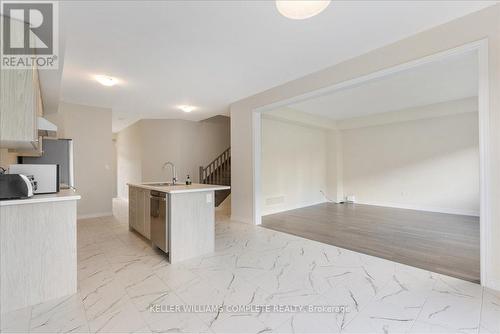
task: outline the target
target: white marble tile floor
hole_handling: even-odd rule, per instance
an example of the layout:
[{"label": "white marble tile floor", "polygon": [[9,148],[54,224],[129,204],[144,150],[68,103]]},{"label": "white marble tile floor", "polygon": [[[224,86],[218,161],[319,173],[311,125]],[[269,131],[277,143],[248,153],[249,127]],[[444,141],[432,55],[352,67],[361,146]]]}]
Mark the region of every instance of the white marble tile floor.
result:
[{"label": "white marble tile floor", "polygon": [[[472,283],[267,229],[238,223],[219,215],[216,227],[216,252],[180,264],[170,265],[162,253],[151,248],[146,241],[127,229],[126,215],[118,214],[119,218],[111,217],[82,220],[78,221],[78,294],[2,315],[2,332],[33,333],[173,333],[369,333],[500,333],[500,294]],[[330,312],[310,312],[291,310],[287,312],[268,312],[264,307],[306,306],[345,306],[344,311]],[[179,312],[152,312],[151,305],[163,310],[172,305],[187,308]],[[190,307],[202,307],[207,305],[225,306],[199,312],[188,312]]]}]

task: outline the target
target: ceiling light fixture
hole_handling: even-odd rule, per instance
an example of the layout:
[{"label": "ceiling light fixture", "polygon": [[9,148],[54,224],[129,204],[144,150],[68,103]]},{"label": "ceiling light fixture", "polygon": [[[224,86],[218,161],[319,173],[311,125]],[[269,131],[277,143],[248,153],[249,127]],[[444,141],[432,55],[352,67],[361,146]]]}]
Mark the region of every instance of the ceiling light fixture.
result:
[{"label": "ceiling light fixture", "polygon": [[331,1],[329,0],[276,0],[276,7],[279,12],[284,16],[291,19],[300,20],[309,18],[314,16],[318,14],[327,8]]},{"label": "ceiling light fixture", "polygon": [[96,75],[95,78],[95,80],[99,82],[101,85],[108,86],[113,86],[117,84],[118,80],[115,78],[109,76],[103,75]]},{"label": "ceiling light fixture", "polygon": [[188,113],[195,110],[196,108],[195,106],[187,105],[181,105],[177,107],[184,112]]}]

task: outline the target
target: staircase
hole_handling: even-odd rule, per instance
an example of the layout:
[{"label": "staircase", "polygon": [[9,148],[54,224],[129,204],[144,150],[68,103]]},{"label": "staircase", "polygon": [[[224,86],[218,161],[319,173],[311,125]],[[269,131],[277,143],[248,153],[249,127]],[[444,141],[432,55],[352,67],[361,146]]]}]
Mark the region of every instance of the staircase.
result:
[{"label": "staircase", "polygon": [[[200,166],[199,171],[199,182],[203,184],[209,184],[224,185],[231,186],[231,159],[230,148],[228,148],[210,163],[206,167]],[[215,206],[218,207],[229,195],[231,191],[229,190],[223,190],[215,191]]]}]

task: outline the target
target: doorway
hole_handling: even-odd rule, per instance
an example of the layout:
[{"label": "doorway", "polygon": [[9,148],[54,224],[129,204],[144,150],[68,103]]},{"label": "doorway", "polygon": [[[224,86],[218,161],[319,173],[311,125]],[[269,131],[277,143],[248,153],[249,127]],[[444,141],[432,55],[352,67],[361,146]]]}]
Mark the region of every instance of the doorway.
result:
[{"label": "doorway", "polygon": [[[443,273],[474,281],[484,281],[484,267],[478,264],[483,263],[487,256],[485,249],[485,238],[490,223],[485,210],[488,204],[485,200],[487,172],[485,162],[487,149],[485,140],[487,133],[487,81],[484,77],[486,63],[484,55],[486,46],[485,42],[478,42],[412,62],[388,69],[330,87],[317,92],[312,92],[302,96],[261,108],[254,111],[254,158],[256,178],[254,201],[255,223],[259,224],[266,220],[263,216],[271,218],[273,214],[279,214],[284,211],[290,220],[305,214],[310,223],[302,229],[307,230],[311,228],[311,220],[321,221],[320,214],[314,215],[310,208],[316,205],[325,206],[325,208],[317,207],[317,212],[324,212],[331,210],[326,216],[344,217],[343,222],[348,227],[356,229],[347,217],[354,212],[361,216],[365,215],[376,221],[383,221],[380,215],[383,211],[386,217],[404,215],[408,217],[414,216],[417,211],[421,218],[425,216],[429,224],[438,219],[444,221],[454,221],[450,218],[455,215],[456,221],[466,222],[473,227],[475,223],[476,231],[471,230],[460,235],[468,234],[476,237],[477,241],[463,240],[464,244],[470,243],[474,244],[469,255],[463,250],[464,257],[470,255],[481,274],[476,273],[471,275],[454,274],[449,270]],[[271,112],[288,108],[293,110],[299,104],[305,104],[308,100],[322,98],[336,92],[344,92],[371,82],[383,80],[391,76],[398,75],[406,71],[411,71],[418,67],[429,66],[455,58],[468,56],[475,57],[475,70],[477,74],[477,97],[476,101],[477,111],[477,126],[478,158],[478,174],[477,215],[466,212],[448,212],[426,207],[401,206],[401,202],[394,206],[386,200],[381,202],[361,203],[354,200],[354,204],[343,204],[343,206],[327,206],[328,203],[347,201],[350,195],[355,198],[356,194],[343,193],[339,191],[320,192],[325,202],[322,203],[319,196],[309,203],[305,202],[294,207],[290,206],[283,210],[270,213],[267,206],[279,207],[283,200],[282,196],[278,193],[273,196],[266,196],[264,187],[262,183],[264,176],[262,170],[263,164],[262,157],[262,139],[260,135],[266,115],[272,115],[271,118],[280,118]],[[432,249],[426,242],[430,239],[439,239],[439,235],[422,235],[418,236],[423,242],[418,246],[427,251]],[[375,234],[369,232],[369,228],[374,226],[366,224],[365,228],[358,228],[359,233],[353,235],[359,237],[364,232],[373,238]],[[330,126],[325,122],[319,122],[313,119],[308,126],[320,128]],[[393,225],[385,231],[385,235],[397,233],[397,226]],[[401,262],[405,262],[376,252],[371,254]],[[425,223],[421,223],[422,219],[417,219],[413,228],[425,226]],[[359,247],[374,248],[366,244],[365,240],[360,240],[359,244],[365,243]],[[377,113],[373,113],[371,122],[377,122]],[[411,229],[412,224],[403,224],[402,227]],[[408,264],[421,267],[423,265],[413,262]],[[296,117],[290,121],[298,123],[300,119]],[[431,267],[425,268],[434,271],[440,271]],[[349,248],[345,245],[341,246],[337,240],[337,246]],[[403,228],[400,233],[406,233]],[[414,249],[413,254],[419,254]],[[385,118],[392,116],[385,114]],[[450,240],[456,237],[449,236]],[[350,119],[346,124],[354,120]],[[366,249],[364,253],[370,253]],[[396,251],[388,251],[389,254]],[[324,236],[323,232],[318,234]],[[478,256],[473,255],[475,251]],[[359,118],[355,122],[360,122]],[[410,217],[406,220],[410,222]]]}]

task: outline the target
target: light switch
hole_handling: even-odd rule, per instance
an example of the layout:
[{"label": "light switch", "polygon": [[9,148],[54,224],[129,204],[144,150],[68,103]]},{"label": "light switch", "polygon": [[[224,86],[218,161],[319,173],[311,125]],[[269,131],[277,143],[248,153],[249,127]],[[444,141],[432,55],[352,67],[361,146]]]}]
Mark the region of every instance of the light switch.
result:
[{"label": "light switch", "polygon": [[206,203],[212,203],[212,195],[213,194],[210,193],[206,194]]}]

